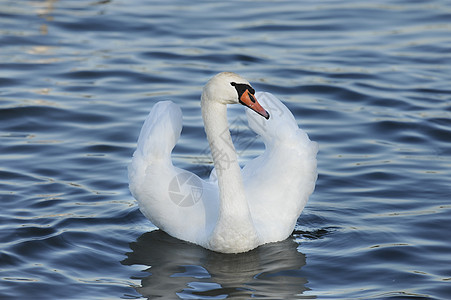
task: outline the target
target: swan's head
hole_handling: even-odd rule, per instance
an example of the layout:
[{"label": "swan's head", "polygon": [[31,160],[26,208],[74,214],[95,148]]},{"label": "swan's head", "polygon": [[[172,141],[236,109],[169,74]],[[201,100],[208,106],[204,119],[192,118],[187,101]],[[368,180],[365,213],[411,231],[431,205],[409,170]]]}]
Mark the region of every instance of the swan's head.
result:
[{"label": "swan's head", "polygon": [[202,97],[202,101],[216,101],[225,104],[241,104],[248,107],[267,119],[270,117],[268,112],[260,105],[255,97],[255,91],[247,80],[236,74],[231,72],[224,72],[216,75],[208,81],[203,90]]}]

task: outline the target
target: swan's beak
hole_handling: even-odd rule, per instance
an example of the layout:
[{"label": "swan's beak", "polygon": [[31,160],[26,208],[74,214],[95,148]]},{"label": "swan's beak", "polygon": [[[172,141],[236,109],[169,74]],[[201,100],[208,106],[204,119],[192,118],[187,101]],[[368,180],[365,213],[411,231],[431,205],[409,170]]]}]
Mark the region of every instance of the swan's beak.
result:
[{"label": "swan's beak", "polygon": [[240,98],[240,103],[248,107],[262,116],[266,119],[269,119],[270,117],[269,113],[261,106],[253,94],[252,94],[246,89]]}]

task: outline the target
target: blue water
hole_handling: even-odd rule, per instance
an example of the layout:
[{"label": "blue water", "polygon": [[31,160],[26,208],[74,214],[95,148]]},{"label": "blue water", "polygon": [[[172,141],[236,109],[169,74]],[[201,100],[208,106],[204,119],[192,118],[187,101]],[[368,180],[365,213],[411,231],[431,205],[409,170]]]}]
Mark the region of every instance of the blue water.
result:
[{"label": "blue water", "polygon": [[[451,3],[447,1],[236,1],[219,2],[151,1],[19,1],[7,0],[0,3],[0,299],[141,299],[163,296],[167,299],[213,299],[236,298],[297,299],[451,299]],[[205,176],[212,167],[202,126],[199,102],[201,88],[210,77],[221,71],[235,71],[248,79],[257,91],[269,91],[284,101],[313,140],[319,142],[317,185],[289,240],[260,247],[248,254],[221,255],[168,237],[143,217],[128,190],[127,167],[145,116],[156,101],[170,99],[183,107],[185,129],[173,156],[177,165]],[[242,163],[262,151],[262,146],[237,113],[232,126]]]}]

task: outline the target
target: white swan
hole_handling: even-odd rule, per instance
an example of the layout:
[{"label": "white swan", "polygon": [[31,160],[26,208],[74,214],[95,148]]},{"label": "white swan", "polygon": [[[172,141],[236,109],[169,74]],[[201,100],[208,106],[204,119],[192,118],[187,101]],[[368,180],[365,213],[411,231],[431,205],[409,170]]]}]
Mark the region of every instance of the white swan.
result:
[{"label": "white swan", "polygon": [[[309,140],[307,134],[299,128],[291,112],[276,98],[268,93],[255,93],[249,83],[237,74],[226,72],[217,75],[210,79],[203,89],[201,100],[202,116],[214,163],[214,169],[209,180],[202,180],[195,174],[173,166],[171,158],[171,153],[180,135],[182,127],[182,116],[180,108],[169,100],[156,103],[145,121],[138,139],[138,144],[129,168],[130,191],[138,202],[142,212],[153,224],[174,237],[197,244],[211,250],[226,253],[238,253],[248,251],[266,243],[284,240],[292,233],[297,220],[314,188],[317,176],[316,163],[317,144]],[[246,164],[243,169],[240,169],[228,126],[226,105],[240,103],[252,109],[246,111],[250,128],[262,137],[266,148],[264,153]],[[259,102],[270,112],[264,110]]]}]

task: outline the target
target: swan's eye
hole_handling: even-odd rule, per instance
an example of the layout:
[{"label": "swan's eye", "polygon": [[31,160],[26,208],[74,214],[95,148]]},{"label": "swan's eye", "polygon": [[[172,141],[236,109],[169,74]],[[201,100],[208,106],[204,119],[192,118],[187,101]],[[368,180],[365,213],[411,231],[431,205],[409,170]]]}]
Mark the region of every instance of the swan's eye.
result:
[{"label": "swan's eye", "polygon": [[236,90],[240,99],[243,94],[243,93],[247,91],[252,95],[256,94],[255,93],[255,91],[250,85],[246,84],[242,84],[234,82],[231,82],[230,84],[235,87]]}]

